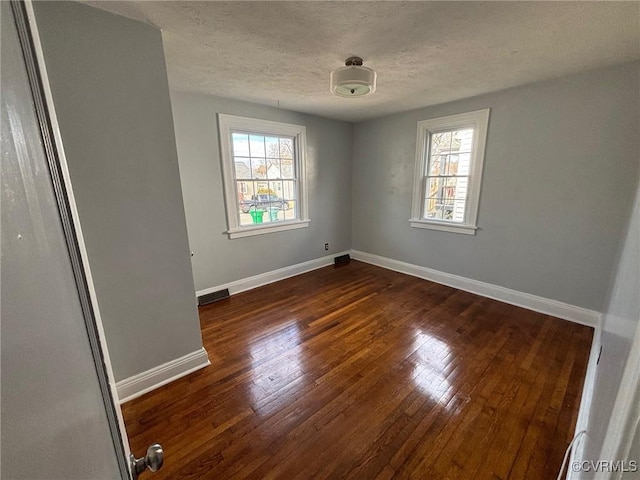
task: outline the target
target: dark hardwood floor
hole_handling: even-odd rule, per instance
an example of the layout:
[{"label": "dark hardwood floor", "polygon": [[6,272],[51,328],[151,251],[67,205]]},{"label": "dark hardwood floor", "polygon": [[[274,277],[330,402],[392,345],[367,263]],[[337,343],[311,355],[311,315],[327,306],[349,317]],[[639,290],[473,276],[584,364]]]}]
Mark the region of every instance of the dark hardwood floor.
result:
[{"label": "dark hardwood floor", "polygon": [[160,479],[238,478],[321,479],[555,479],[574,430],[593,329],[352,260],[347,266],[324,268],[247,292],[199,309],[204,342],[212,365],[122,406],[132,449],[139,456],[153,442],[162,443],[166,453],[164,469],[147,478]]}]

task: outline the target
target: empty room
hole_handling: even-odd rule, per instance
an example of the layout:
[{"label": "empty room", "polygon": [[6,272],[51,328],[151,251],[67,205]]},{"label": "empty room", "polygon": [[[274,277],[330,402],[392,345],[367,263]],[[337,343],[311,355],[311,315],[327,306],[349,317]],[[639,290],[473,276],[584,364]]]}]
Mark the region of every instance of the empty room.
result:
[{"label": "empty room", "polygon": [[1,1],[2,198],[0,478],[5,479],[551,479],[640,479],[640,2],[220,1]]}]

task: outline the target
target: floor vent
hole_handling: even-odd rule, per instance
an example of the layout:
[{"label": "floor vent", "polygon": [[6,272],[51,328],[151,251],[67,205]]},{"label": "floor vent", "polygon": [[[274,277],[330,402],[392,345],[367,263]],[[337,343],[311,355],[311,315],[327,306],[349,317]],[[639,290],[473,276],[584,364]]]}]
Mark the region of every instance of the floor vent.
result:
[{"label": "floor vent", "polygon": [[334,258],[334,261],[335,265],[341,265],[349,263],[350,259],[350,255],[349,254],[345,254],[345,255],[338,256]]},{"label": "floor vent", "polygon": [[217,291],[209,294],[203,295],[198,297],[198,305],[200,306],[210,304],[230,297],[228,288],[223,290]]}]

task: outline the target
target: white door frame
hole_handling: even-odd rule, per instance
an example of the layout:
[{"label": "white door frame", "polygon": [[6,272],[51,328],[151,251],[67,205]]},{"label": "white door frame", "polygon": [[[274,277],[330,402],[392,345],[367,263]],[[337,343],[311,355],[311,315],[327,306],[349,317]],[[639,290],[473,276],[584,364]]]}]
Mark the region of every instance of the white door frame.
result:
[{"label": "white door frame", "polygon": [[[631,457],[630,451],[634,438],[638,433],[640,422],[640,409],[639,405],[640,395],[640,323],[636,328],[634,338],[620,384],[599,459],[612,461],[623,460],[627,462],[639,459]],[[614,472],[608,478],[615,479],[622,478],[622,472]]]},{"label": "white door frame", "polygon": [[129,455],[130,449],[121,409],[119,403],[115,381],[91,272],[89,260],[81,226],[58,122],[32,2],[31,0],[11,0],[11,5],[18,32],[28,74],[36,112],[51,176],[80,301],[102,396],[120,472],[123,479],[131,478]]}]

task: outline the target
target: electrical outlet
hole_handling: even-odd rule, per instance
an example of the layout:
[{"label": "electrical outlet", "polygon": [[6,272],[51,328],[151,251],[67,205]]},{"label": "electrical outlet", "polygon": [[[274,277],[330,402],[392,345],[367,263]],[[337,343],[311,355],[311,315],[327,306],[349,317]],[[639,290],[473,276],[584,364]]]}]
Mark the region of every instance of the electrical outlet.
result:
[{"label": "electrical outlet", "polygon": [[329,249],[329,243],[325,243],[324,246],[325,251],[328,251]]}]

